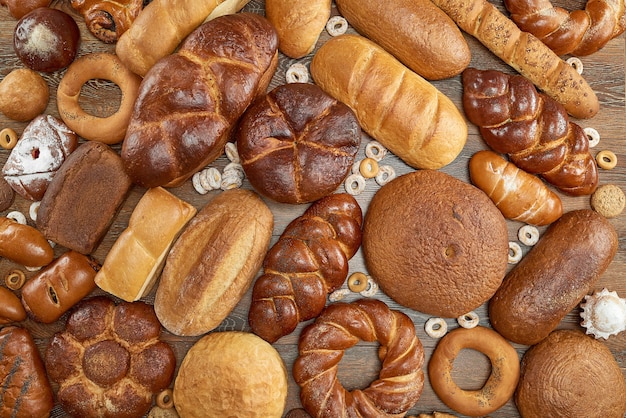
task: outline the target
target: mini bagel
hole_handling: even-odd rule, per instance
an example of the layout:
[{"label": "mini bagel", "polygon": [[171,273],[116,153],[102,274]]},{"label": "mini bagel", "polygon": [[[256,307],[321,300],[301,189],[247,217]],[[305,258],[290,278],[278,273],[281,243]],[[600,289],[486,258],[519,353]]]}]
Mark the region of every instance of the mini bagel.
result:
[{"label": "mini bagel", "polygon": [[[462,414],[472,416],[484,416],[500,408],[512,397],[518,382],[520,374],[520,363],[516,350],[500,334],[486,327],[479,326],[472,328],[456,328],[441,339],[434,351],[428,365],[429,376],[432,387],[440,399],[450,408]],[[464,390],[458,387],[452,378],[451,372],[454,360],[462,349],[473,349],[487,356],[491,363],[491,374],[482,388],[478,390]]]},{"label": "mini bagel", "polygon": [[[91,53],[75,60],[68,68],[66,73],[60,81],[57,93],[57,104],[60,115],[66,125],[84,139],[102,142],[108,144],[114,144],[123,141],[133,109],[134,103],[137,97],[141,78],[126,68],[115,54],[108,53]],[[107,117],[99,117],[88,113],[80,107],[79,100],[82,86],[91,79],[103,79],[115,83],[121,90],[121,99],[118,111]]]}]

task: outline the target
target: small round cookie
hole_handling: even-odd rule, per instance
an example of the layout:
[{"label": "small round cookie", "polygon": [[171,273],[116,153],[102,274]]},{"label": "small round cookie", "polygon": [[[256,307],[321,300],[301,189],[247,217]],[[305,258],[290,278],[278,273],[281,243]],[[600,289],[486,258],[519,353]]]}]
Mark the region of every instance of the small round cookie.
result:
[{"label": "small round cookie", "polygon": [[607,218],[612,218],[618,216],[623,210],[626,204],[626,196],[618,185],[608,184],[599,187],[591,196],[591,207],[597,212]]}]

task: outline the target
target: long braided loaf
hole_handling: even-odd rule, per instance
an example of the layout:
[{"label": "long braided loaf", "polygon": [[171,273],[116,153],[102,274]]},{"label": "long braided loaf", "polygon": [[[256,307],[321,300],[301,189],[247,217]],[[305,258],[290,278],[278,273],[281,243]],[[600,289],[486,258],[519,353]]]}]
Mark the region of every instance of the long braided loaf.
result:
[{"label": "long braided loaf", "polygon": [[[419,399],[423,390],[424,376],[422,369],[424,361],[424,353],[422,345],[415,333],[415,326],[409,317],[400,311],[390,309],[384,302],[374,299],[364,299],[349,303],[340,302],[329,305],[312,324],[305,328],[299,337],[299,355],[293,366],[294,379],[301,389],[300,396],[304,408],[314,417],[402,417]],[[361,341],[378,341],[380,345],[378,354],[382,364],[379,376],[367,389],[349,392],[342,386],[337,377],[338,365],[346,350]]]},{"label": "long braided loaf", "polygon": [[494,151],[507,154],[515,165],[522,170],[538,175],[565,193],[572,195],[588,195],[594,192],[598,183],[598,173],[596,163],[589,151],[588,137],[580,126],[570,121],[564,108],[556,101],[537,91],[531,82],[519,75],[509,75],[496,70],[480,70],[469,68],[462,73],[463,87],[463,106],[468,119],[479,127],[483,139]]},{"label": "long braided loaf", "polygon": [[271,343],[292,332],[300,322],[316,317],[323,309],[326,303],[327,294],[341,287],[347,276],[348,270],[348,261],[357,251],[361,243],[362,212],[360,206],[351,195],[343,193],[329,195],[315,202],[299,217],[295,219],[288,225],[279,239],[268,252],[264,261],[264,273],[254,283],[251,306],[249,312],[249,322],[252,332]]}]

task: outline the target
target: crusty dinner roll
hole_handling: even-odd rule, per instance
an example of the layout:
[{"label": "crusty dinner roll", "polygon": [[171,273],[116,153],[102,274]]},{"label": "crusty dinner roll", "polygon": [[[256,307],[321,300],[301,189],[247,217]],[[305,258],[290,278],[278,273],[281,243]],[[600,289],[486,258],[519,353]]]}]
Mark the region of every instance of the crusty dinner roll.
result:
[{"label": "crusty dinner roll", "polygon": [[300,58],[312,52],[331,14],[331,0],[265,0],[265,7],[266,16],[276,29],[279,37],[279,50],[290,58]]},{"label": "crusty dinner roll", "polygon": [[156,314],[165,328],[176,335],[187,336],[201,335],[214,329],[226,318],[248,289],[260,268],[269,245],[273,229],[273,214],[257,193],[244,189],[231,189],[222,192],[208,202],[188,224],[170,251],[159,282],[154,303]]},{"label": "crusty dinner roll", "polygon": [[469,65],[471,58],[469,46],[460,30],[451,18],[429,0],[396,0],[392,1],[368,0],[336,0],[338,10],[358,32],[380,45],[408,67],[426,79],[433,80],[448,78],[458,74]]},{"label": "crusty dinner roll", "polygon": [[287,371],[284,363],[278,352],[267,342],[254,334],[234,331],[210,333],[199,340],[189,349],[182,362],[175,381],[173,395],[175,407],[181,418],[218,418],[229,417],[250,418],[254,417],[263,418],[281,417],[286,404],[287,390]]},{"label": "crusty dinner roll", "polygon": [[174,241],[187,223],[197,212],[195,207],[160,187],[147,190],[134,208],[127,227],[119,236],[108,253],[102,267],[95,277],[95,283],[103,290],[128,302],[132,302],[138,300],[149,292],[160,274],[168,252]]},{"label": "crusty dinner roll", "polygon": [[280,202],[297,204],[313,202],[335,191],[349,173],[355,160],[361,140],[361,129],[355,115],[350,108],[326,93],[318,86],[308,83],[292,83],[279,86],[257,101],[246,111],[238,124],[236,140],[239,157],[247,178],[258,193]]},{"label": "crusty dinner roll", "polygon": [[353,109],[363,129],[405,162],[415,168],[438,169],[452,162],[464,147],[467,137],[467,125],[463,117],[452,101],[427,81],[406,67],[380,46],[362,36],[346,34],[331,39],[316,52],[310,66],[311,74],[316,83],[328,93]]},{"label": "crusty dinner roll", "polygon": [[552,332],[548,337],[528,350],[522,358],[520,378],[514,399],[522,418],[542,418],[546,417],[561,418],[581,417],[590,418],[623,418],[626,413],[626,382],[619,365],[606,345],[577,330],[558,330]]},{"label": "crusty dinner roll", "polygon": [[362,247],[367,269],[386,294],[402,305],[427,314],[444,317],[457,317],[473,310],[481,305],[495,293],[504,278],[508,263],[508,234],[505,218],[489,198],[479,189],[440,171],[422,170],[409,173],[396,178],[379,189],[370,202],[364,221]]}]

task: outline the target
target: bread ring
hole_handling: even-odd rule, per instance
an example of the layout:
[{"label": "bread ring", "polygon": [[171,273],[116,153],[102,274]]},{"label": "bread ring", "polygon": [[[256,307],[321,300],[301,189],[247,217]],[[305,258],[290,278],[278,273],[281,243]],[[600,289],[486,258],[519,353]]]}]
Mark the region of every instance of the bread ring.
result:
[{"label": "bread ring", "polygon": [[[65,124],[84,139],[102,142],[108,144],[114,144],[123,140],[125,135],[137,96],[141,78],[126,68],[115,54],[108,53],[91,53],[78,58],[69,66],[58,87],[57,94],[57,104],[60,115]],[[89,114],[82,109],[79,103],[79,98],[82,86],[91,79],[101,79],[108,80],[116,84],[121,89],[121,99],[118,110],[108,117],[100,117]]]},{"label": "bread ring", "polygon": [[5,149],[10,150],[16,146],[18,139],[17,133],[13,129],[9,128],[4,128],[0,133],[0,146]]},{"label": "bread ring", "polygon": [[349,276],[348,281],[348,286],[351,291],[357,293],[361,292],[367,289],[369,281],[367,275],[362,272],[354,272]]},{"label": "bread ring", "polygon": [[14,269],[9,272],[5,278],[5,284],[9,289],[14,290],[19,290],[24,285],[26,281],[26,277],[23,271],[18,269]]},{"label": "bread ring", "polygon": [[379,171],[378,163],[375,159],[367,157],[361,160],[359,168],[360,173],[363,177],[367,179],[371,178],[375,178]]},{"label": "bread ring", "polygon": [[168,388],[160,392],[157,396],[155,401],[157,406],[163,409],[170,409],[174,407],[173,393],[172,389]]},{"label": "bread ring", "polygon": [[616,167],[617,163],[617,159],[616,155],[612,151],[606,150],[601,150],[596,156],[596,160],[599,167],[603,169],[610,170]]},{"label": "bread ring", "polygon": [[[423,390],[424,376],[422,369],[424,354],[422,344],[416,335],[414,323],[406,314],[389,308],[384,302],[376,299],[362,299],[351,303],[339,302],[328,305],[313,323],[305,328],[299,338],[299,354],[293,366],[293,377],[301,389],[300,396],[303,406],[313,417],[359,416],[403,416],[418,400]],[[355,389],[349,393],[337,379],[338,365],[345,350],[356,345],[360,340],[380,342],[379,355],[382,365],[378,380],[365,390]]]},{"label": "bread ring", "polygon": [[[520,363],[516,350],[500,334],[486,327],[478,326],[474,328],[456,328],[440,340],[433,353],[428,365],[428,372],[431,384],[436,394],[448,407],[462,414],[472,416],[484,416],[500,408],[510,399],[514,392],[520,375]],[[491,363],[491,373],[483,387],[479,390],[464,390],[458,387],[452,378],[451,372],[454,360],[462,349],[473,349],[487,356]]]}]

